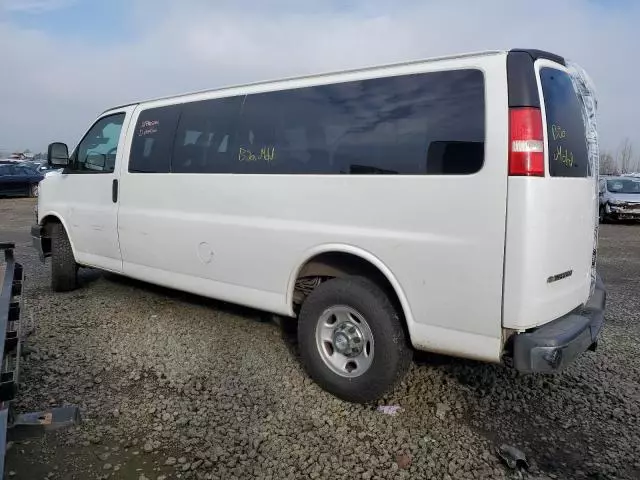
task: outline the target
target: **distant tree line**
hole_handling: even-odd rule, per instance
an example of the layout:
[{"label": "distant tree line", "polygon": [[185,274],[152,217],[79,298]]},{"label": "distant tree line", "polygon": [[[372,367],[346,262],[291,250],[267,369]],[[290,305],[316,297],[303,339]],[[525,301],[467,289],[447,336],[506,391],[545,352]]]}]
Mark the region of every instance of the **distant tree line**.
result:
[{"label": "distant tree line", "polygon": [[640,173],[640,155],[635,152],[632,144],[628,139],[624,139],[615,151],[610,151],[602,150],[600,153],[600,175],[617,175],[631,173]]}]

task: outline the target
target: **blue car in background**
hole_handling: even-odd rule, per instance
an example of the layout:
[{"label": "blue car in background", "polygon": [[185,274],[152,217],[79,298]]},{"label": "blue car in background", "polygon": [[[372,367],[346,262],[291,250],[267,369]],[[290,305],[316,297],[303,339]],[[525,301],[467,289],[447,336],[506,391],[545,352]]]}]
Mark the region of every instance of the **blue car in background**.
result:
[{"label": "blue car in background", "polygon": [[46,173],[50,171],[60,170],[60,168],[49,166],[46,161],[25,161],[20,164],[24,165],[28,165],[38,172],[44,175]]},{"label": "blue car in background", "polygon": [[2,163],[0,166],[0,197],[9,196],[22,196],[37,197],[38,193],[38,184],[44,178],[44,174],[38,171],[32,166],[19,163]]}]

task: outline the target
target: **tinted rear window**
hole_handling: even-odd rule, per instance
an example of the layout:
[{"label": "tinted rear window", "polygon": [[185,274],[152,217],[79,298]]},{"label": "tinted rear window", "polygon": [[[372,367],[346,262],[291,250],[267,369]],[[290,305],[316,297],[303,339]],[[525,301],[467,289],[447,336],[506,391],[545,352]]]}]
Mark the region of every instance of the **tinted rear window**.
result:
[{"label": "tinted rear window", "polygon": [[545,104],[548,139],[549,161],[549,172],[551,176],[560,177],[587,177],[590,173],[585,126],[583,120],[581,103],[574,89],[572,81],[568,74],[557,69],[545,67],[540,70],[540,75]]},{"label": "tinted rear window", "polygon": [[381,78],[209,100],[146,110],[141,113],[134,133],[129,172],[285,174],[349,174],[456,175],[473,174],[481,169],[484,161],[485,127],[485,98],[483,72],[474,69],[437,72]]},{"label": "tinted rear window", "polygon": [[180,106],[168,106],[145,110],[140,113],[133,136],[129,165],[129,172],[140,173],[169,173],[171,156],[176,127],[180,113]]},{"label": "tinted rear window", "polygon": [[179,173],[234,173],[237,160],[237,151],[232,151],[232,146],[237,118],[239,114],[243,96],[225,98],[189,103],[183,105],[175,141],[172,160],[172,172]]},{"label": "tinted rear window", "polygon": [[483,73],[478,70],[459,70],[374,79],[251,95],[246,98],[240,118],[234,150],[238,154],[236,170],[243,173],[316,174],[472,174],[481,169],[484,159],[485,113]]}]

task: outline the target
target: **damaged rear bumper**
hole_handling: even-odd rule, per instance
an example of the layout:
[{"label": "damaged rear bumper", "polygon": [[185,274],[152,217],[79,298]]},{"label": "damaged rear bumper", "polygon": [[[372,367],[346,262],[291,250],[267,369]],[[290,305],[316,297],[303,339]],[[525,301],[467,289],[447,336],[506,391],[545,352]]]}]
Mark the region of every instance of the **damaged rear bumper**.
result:
[{"label": "damaged rear bumper", "polygon": [[515,335],[513,343],[513,365],[515,369],[524,373],[552,373],[562,370],[578,356],[589,349],[595,350],[604,321],[604,313],[606,302],[606,291],[603,283],[598,275],[594,292],[586,305],[577,310],[544,325],[532,331]]}]

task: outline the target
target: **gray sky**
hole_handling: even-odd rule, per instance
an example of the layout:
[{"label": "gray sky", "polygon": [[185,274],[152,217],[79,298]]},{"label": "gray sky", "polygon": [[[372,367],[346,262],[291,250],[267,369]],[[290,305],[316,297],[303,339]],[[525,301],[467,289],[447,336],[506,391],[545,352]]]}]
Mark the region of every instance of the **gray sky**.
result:
[{"label": "gray sky", "polygon": [[546,49],[580,63],[590,74],[598,89],[601,148],[614,148],[627,136],[640,150],[640,122],[636,119],[640,103],[638,49],[640,45],[640,1],[573,0],[481,0],[384,1],[290,0],[261,1],[149,0],[0,0],[0,149],[21,149],[44,150],[49,142],[59,140],[74,145],[99,113],[114,104],[237,83],[472,51],[521,47]]}]

